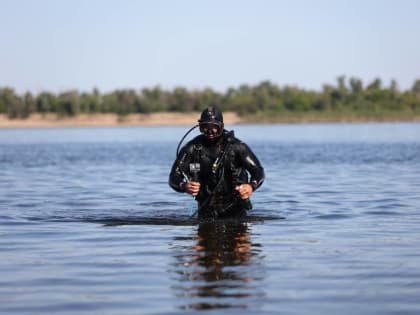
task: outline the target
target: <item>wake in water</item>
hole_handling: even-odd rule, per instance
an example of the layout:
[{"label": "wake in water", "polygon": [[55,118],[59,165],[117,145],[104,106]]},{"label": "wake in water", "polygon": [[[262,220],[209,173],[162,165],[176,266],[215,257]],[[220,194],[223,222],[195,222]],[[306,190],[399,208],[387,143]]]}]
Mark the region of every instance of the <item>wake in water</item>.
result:
[{"label": "wake in water", "polygon": [[208,219],[199,219],[196,217],[191,217],[186,215],[182,216],[169,216],[111,216],[107,217],[95,216],[87,216],[75,217],[63,216],[41,217],[30,217],[25,219],[30,221],[55,222],[77,222],[98,223],[107,226],[132,225],[168,225],[191,226],[203,223],[209,223],[213,222],[218,223],[228,223],[232,222],[237,223],[248,223],[263,222],[267,220],[273,220],[284,219],[284,217],[250,215],[242,218],[234,218],[210,220]]},{"label": "wake in water", "polygon": [[188,211],[183,209],[173,210],[172,204],[162,203],[158,204],[152,203],[150,204],[142,204],[143,211],[126,209],[122,210],[110,209],[65,209],[49,210],[45,209],[32,212],[32,215],[28,215],[19,217],[8,217],[7,221],[13,220],[31,222],[81,222],[102,224],[106,226],[131,225],[172,225],[191,226],[208,222],[222,222],[227,223],[231,222],[240,223],[251,223],[272,220],[284,219],[284,217],[277,215],[270,215],[274,212],[264,211],[264,216],[256,211],[251,211],[246,217],[236,218],[218,219],[214,220],[210,219],[200,219],[195,216],[190,216]]}]

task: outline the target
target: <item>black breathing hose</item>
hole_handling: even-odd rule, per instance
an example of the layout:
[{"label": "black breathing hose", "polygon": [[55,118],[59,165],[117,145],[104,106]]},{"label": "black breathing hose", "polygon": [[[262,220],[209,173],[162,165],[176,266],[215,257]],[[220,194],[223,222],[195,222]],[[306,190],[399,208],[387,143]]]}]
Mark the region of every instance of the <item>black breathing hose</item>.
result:
[{"label": "black breathing hose", "polygon": [[198,125],[193,126],[190,130],[188,130],[185,134],[181,139],[177,147],[176,152],[176,156],[178,159],[179,154],[179,150],[184,140],[188,135],[190,133],[196,128],[200,126]]}]

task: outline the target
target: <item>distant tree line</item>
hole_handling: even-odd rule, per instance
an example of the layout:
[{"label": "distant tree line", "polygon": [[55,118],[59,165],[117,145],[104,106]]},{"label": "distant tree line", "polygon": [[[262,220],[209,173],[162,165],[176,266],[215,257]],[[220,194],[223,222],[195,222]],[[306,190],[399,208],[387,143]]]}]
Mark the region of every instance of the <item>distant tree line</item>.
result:
[{"label": "distant tree line", "polygon": [[415,81],[411,89],[403,91],[399,90],[397,82],[393,80],[386,88],[379,78],[366,85],[359,79],[342,76],[337,78],[336,85],[324,85],[321,91],[307,90],[292,86],[281,87],[268,81],[264,81],[254,86],[244,84],[236,88],[230,88],[222,93],[208,88],[200,90],[188,90],[182,87],[177,87],[170,91],[158,87],[144,88],[140,90],[124,89],[102,94],[96,89],[90,92],[81,92],[73,90],[57,94],[49,92],[42,92],[36,95],[28,92],[22,95],[16,94],[13,88],[5,87],[0,87],[0,114],[5,114],[10,118],[27,118],[33,113],[53,113],[63,116],[73,116],[83,113],[113,113],[124,115],[133,113],[170,112],[181,112],[200,111],[207,106],[216,105],[225,111],[233,111],[240,114],[298,112],[379,112],[383,111],[420,113],[420,79]]}]

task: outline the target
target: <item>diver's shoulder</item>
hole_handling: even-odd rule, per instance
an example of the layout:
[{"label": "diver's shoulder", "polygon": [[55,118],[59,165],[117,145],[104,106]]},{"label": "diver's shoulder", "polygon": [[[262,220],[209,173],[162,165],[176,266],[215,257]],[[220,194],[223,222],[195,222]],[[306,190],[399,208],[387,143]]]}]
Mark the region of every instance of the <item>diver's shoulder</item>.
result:
[{"label": "diver's shoulder", "polygon": [[234,152],[242,152],[245,150],[246,150],[247,145],[240,139],[236,137],[233,131],[227,131],[225,134],[225,138],[227,143],[230,144],[230,145]]},{"label": "diver's shoulder", "polygon": [[203,144],[204,140],[205,140],[203,135],[199,135],[189,141],[185,144],[185,148],[190,149],[190,150],[196,148],[194,147],[199,146]]},{"label": "diver's shoulder", "polygon": [[233,130],[229,131],[225,130],[224,135],[225,139],[228,143],[235,144],[242,144],[243,142],[243,141],[236,137]]}]

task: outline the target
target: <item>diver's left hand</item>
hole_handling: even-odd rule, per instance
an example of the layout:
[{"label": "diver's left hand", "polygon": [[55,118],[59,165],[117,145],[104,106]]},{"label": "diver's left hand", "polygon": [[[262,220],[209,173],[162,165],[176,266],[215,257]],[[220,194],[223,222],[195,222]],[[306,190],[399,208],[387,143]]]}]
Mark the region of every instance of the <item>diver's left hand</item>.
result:
[{"label": "diver's left hand", "polygon": [[235,187],[235,190],[239,192],[240,196],[241,199],[245,200],[251,197],[252,193],[253,193],[253,189],[251,185],[249,184],[242,184],[240,185]]}]

